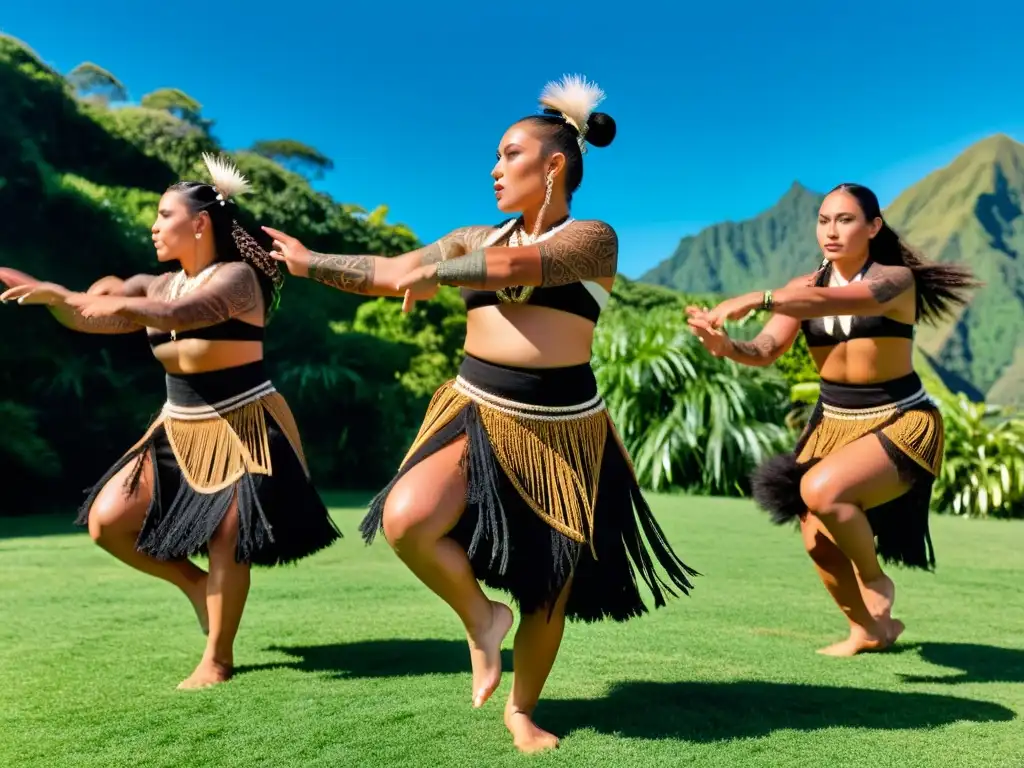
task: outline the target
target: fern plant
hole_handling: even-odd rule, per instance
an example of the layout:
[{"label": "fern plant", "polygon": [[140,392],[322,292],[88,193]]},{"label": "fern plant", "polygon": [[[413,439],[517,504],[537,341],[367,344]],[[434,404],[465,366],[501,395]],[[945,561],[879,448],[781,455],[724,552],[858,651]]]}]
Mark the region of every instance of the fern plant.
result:
[{"label": "fern plant", "polygon": [[1024,421],[1013,411],[989,404],[973,402],[963,395],[943,393],[935,396],[945,420],[945,450],[942,470],[934,487],[933,508],[937,511],[972,517],[1024,518]]}]

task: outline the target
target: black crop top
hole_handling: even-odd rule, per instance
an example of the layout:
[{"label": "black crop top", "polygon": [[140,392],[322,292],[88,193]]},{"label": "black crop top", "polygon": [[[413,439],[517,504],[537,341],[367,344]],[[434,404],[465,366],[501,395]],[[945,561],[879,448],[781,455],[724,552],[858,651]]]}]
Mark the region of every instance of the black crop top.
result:
[{"label": "black crop top", "polygon": [[146,333],[151,348],[174,340],[191,339],[244,341],[263,341],[265,332],[264,327],[245,322],[237,318],[231,318],[224,322],[214,325],[183,331],[176,331],[173,338],[169,332]]},{"label": "black crop top", "polygon": [[828,333],[825,328],[825,318],[816,318],[801,321],[801,329],[809,347],[833,346],[852,339],[875,338],[914,338],[914,325],[898,321],[882,316],[852,316],[849,333],[845,332],[837,317],[834,321],[833,334]]},{"label": "black crop top", "polygon": [[[603,306],[583,283],[579,281],[557,286],[535,287],[524,304],[549,308],[558,310],[582,317],[596,324],[601,313]],[[463,287],[459,291],[465,303],[467,312],[475,308],[503,304],[495,291],[471,289]],[[510,223],[513,219],[507,219],[497,226],[498,230]],[[552,229],[561,225],[567,220],[568,216],[552,225]],[[602,285],[596,284],[600,291],[605,289]]]},{"label": "black crop top", "polygon": [[[838,317],[833,320],[833,333],[828,333],[825,326],[825,318],[820,317],[801,321],[801,326],[808,347],[821,347],[832,346],[855,339],[874,338],[904,338],[914,340],[914,325],[882,316],[865,316],[853,315],[850,320],[850,329],[848,333],[843,329]],[[818,287],[823,287],[830,281],[831,264],[821,270],[814,284]],[[855,278],[854,281],[864,276],[873,262],[869,259]]]},{"label": "black crop top", "polygon": [[[558,310],[586,318],[596,324],[602,309],[598,301],[580,281],[563,285],[546,287],[535,287],[525,304],[532,306],[540,306]],[[465,302],[467,312],[478,307],[497,305],[502,303],[495,291],[462,288],[460,292]]]}]

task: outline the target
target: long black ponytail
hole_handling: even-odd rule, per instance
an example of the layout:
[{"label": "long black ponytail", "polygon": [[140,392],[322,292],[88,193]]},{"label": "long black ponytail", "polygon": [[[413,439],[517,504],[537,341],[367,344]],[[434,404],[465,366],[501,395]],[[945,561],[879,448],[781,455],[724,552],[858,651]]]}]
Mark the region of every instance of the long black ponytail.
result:
[{"label": "long black ponytail", "polygon": [[[908,267],[913,273],[917,294],[917,319],[925,322],[934,323],[970,301],[969,291],[982,285],[964,265],[940,263],[926,260],[905,243],[900,237],[883,219],[882,227],[870,242],[869,255],[871,260],[883,265]],[[865,186],[852,183],[844,183],[835,187],[831,192],[840,191],[848,193],[856,199],[868,221],[882,217],[879,202],[874,192]],[[827,285],[831,270],[831,263],[821,270],[816,284]]]}]

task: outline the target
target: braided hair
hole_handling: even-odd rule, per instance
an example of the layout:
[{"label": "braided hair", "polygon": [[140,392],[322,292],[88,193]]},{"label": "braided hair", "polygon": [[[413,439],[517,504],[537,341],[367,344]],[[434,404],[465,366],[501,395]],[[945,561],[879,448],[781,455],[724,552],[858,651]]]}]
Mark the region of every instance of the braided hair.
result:
[{"label": "braided hair", "polygon": [[209,214],[218,262],[242,261],[254,268],[264,300],[265,316],[268,321],[278,308],[284,277],[276,261],[262,245],[235,218],[236,204],[232,198],[250,189],[249,183],[228,160],[204,153],[203,157],[213,182],[183,181],[171,185],[168,189],[181,195],[193,216],[205,210]]}]

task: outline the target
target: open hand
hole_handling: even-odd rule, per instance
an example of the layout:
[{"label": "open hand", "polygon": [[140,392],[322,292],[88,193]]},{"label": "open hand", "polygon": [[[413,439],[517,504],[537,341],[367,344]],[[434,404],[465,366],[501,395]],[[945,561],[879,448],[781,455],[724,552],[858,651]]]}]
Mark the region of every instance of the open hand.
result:
[{"label": "open hand", "polygon": [[713,327],[708,319],[706,311],[688,307],[686,312],[690,315],[687,322],[691,330],[699,339],[702,345],[715,357],[727,356],[732,347],[731,339],[725,331]]},{"label": "open hand", "polygon": [[262,225],[262,230],[273,238],[272,248],[269,253],[275,260],[284,262],[290,274],[297,277],[309,277],[310,252],[299,240],[276,229]]},{"label": "open hand", "polygon": [[761,305],[762,297],[760,293],[751,293],[727,299],[706,313],[706,319],[712,328],[720,328],[726,320],[739,320]]},{"label": "open hand", "polygon": [[52,305],[62,303],[69,292],[61,286],[52,283],[35,281],[30,282],[23,282],[12,287],[0,294],[0,302],[6,303],[10,301],[15,301],[19,304]]},{"label": "open hand", "polygon": [[396,285],[396,290],[404,291],[402,312],[406,313],[410,312],[416,300],[427,300],[435,296],[438,289],[436,273],[437,267],[436,263],[418,267],[405,274]]},{"label": "open hand", "polygon": [[127,306],[127,299],[120,296],[100,295],[80,293],[68,294],[65,300],[66,304],[77,309],[81,317],[110,317],[116,315]]},{"label": "open hand", "polygon": [[0,282],[10,288],[26,284],[36,284],[42,282],[26,273],[15,269],[6,267],[0,267]]}]

